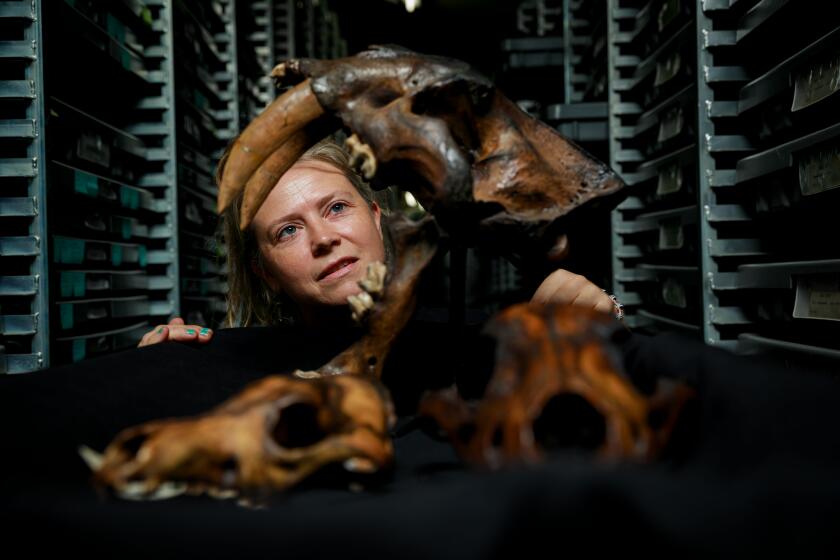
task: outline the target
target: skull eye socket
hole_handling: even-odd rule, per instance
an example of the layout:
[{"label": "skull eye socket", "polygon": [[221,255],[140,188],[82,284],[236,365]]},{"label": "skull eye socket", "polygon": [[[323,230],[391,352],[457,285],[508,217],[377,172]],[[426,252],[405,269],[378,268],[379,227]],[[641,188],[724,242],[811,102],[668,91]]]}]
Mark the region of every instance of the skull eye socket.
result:
[{"label": "skull eye socket", "polygon": [[148,438],[148,434],[138,434],[131,437],[122,443],[122,448],[125,452],[131,456],[136,456],[142,446]]},{"label": "skull eye socket", "polygon": [[537,442],[545,449],[581,449],[594,451],[604,443],[606,436],[606,420],[586,399],[576,394],[564,393],[553,397],[547,402],[542,412],[533,424],[534,436]]},{"label": "skull eye socket", "polygon": [[379,108],[383,107],[389,104],[400,97],[400,94],[398,92],[389,90],[384,90],[382,91],[378,91],[372,94],[370,98],[370,102],[374,107]]},{"label": "skull eye socket", "polygon": [[282,448],[293,448],[310,446],[324,439],[327,435],[326,431],[322,428],[318,420],[318,408],[312,404],[304,403],[294,403],[280,410],[278,419],[271,432],[272,439]]}]

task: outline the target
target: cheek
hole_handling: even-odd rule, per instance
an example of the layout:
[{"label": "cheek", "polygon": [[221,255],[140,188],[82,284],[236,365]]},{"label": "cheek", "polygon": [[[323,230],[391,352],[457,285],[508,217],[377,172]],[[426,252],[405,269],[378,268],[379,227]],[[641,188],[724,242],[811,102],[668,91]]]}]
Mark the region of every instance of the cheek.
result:
[{"label": "cheek", "polygon": [[274,288],[291,285],[295,279],[302,278],[305,272],[305,263],[302,257],[295,250],[275,250],[268,251],[268,255],[264,254],[264,267],[266,271],[280,285]]},{"label": "cheek", "polygon": [[369,257],[375,260],[384,260],[384,249],[382,236],[372,216],[365,216],[355,220],[352,227],[351,236],[355,231],[355,237],[358,244],[366,248]]}]

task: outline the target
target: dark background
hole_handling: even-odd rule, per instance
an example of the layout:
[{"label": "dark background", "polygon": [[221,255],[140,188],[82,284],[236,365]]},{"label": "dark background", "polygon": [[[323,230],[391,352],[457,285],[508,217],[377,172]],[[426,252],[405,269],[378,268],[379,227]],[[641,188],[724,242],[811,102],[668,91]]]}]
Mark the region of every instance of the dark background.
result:
[{"label": "dark background", "polygon": [[424,53],[443,55],[467,61],[492,78],[498,63],[500,41],[515,31],[517,1],[447,0],[423,0],[421,6],[412,13],[407,12],[402,2],[394,3],[383,0],[361,0],[350,2],[334,1],[329,6],[338,13],[342,34],[347,39],[349,53],[353,54],[372,44],[395,43]]}]

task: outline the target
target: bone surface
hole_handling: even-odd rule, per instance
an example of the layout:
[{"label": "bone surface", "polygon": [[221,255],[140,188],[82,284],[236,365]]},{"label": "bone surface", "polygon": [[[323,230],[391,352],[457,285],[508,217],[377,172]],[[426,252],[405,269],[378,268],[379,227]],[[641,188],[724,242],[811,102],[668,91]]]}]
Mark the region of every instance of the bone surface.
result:
[{"label": "bone surface", "polygon": [[342,376],[323,379],[294,379],[290,377],[270,376],[252,384],[239,394],[207,414],[193,418],[149,422],[123,431],[105,450],[102,463],[93,473],[99,483],[111,488],[121,497],[133,499],[164,499],[182,493],[198,494],[206,493],[219,498],[239,496],[259,498],[269,492],[286,489],[329,464],[345,464],[369,473],[389,468],[393,457],[392,445],[388,435],[391,411],[387,393],[376,381],[357,376]]},{"label": "bone surface", "polygon": [[[690,389],[680,383],[662,383],[653,397],[647,397],[635,388],[623,371],[621,357],[612,340],[626,332],[620,323],[607,314],[568,305],[549,305],[521,304],[504,309],[486,327],[486,334],[496,341],[495,366],[483,398],[474,406],[467,405],[453,389],[430,394],[421,402],[420,413],[434,420],[450,439],[462,458],[471,464],[493,469],[512,464],[541,462],[548,448],[587,450],[605,460],[652,461],[665,446],[683,405],[692,394]],[[664,422],[653,425],[648,421],[655,410]]]},{"label": "bone surface", "polygon": [[[292,133],[305,126],[304,118],[319,120],[322,113],[336,118],[350,134],[346,144],[355,163],[359,163],[365,176],[374,179],[375,188],[394,182],[407,189],[452,234],[509,243],[514,249],[533,243],[552,258],[557,258],[558,225],[571,211],[597,203],[608,208],[621,201],[623,182],[608,168],[554,130],[520,110],[486,79],[462,61],[416,53],[404,48],[377,46],[351,57],[330,60],[292,59],[278,65],[272,73],[279,85],[292,87],[272,104],[272,109],[249,125],[229,158],[220,190],[220,208],[245,188],[247,200],[259,201],[264,189],[249,178],[267,157],[290,139]],[[247,224],[259,207],[249,206],[241,222]],[[294,123],[278,117],[295,111]],[[247,194],[250,189],[259,190],[259,196]],[[272,169],[284,168],[275,160]]]}]

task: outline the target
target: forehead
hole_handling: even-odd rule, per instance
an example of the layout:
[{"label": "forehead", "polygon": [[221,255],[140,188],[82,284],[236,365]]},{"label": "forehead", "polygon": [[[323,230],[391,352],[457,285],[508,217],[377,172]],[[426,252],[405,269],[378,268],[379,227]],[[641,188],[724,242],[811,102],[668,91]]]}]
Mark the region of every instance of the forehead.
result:
[{"label": "forehead", "polygon": [[361,197],[349,179],[336,167],[326,162],[316,160],[296,163],[282,176],[269,195],[255,217],[254,224],[265,224],[279,216],[304,210],[308,206],[317,202],[322,198],[336,192],[341,192],[344,196]]},{"label": "forehead", "polygon": [[271,194],[286,194],[300,189],[309,190],[317,189],[323,186],[327,188],[334,188],[338,186],[345,186],[356,191],[348,178],[335,166],[326,162],[318,160],[310,160],[296,163],[281,177]]}]

